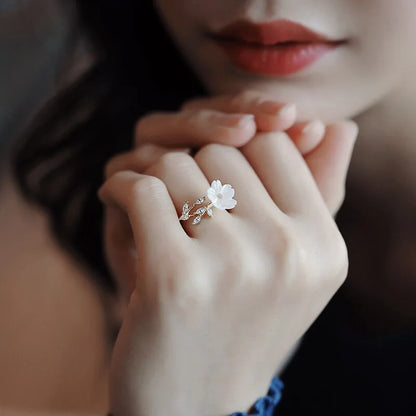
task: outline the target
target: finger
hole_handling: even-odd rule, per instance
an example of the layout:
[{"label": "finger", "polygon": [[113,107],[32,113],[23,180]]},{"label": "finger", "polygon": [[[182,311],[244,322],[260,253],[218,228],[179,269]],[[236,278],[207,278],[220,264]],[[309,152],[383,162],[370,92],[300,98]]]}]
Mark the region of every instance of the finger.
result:
[{"label": "finger", "polygon": [[[98,195],[103,203],[120,209],[125,212],[130,222],[139,258],[147,258],[146,256],[164,255],[165,247],[172,247],[181,243],[186,235],[179,223],[175,208],[164,183],[157,178],[129,171],[121,171],[110,177],[98,191]],[[162,235],[164,244],[160,244]]]},{"label": "finger", "polygon": [[125,300],[129,299],[131,294],[135,287],[136,273],[136,267],[138,256],[130,224],[127,215],[122,210],[117,207],[107,205],[105,209],[104,226],[104,244],[107,262],[117,282],[118,287]]},{"label": "finger", "polygon": [[211,142],[225,143],[236,146],[240,146],[249,141],[254,135],[256,131],[256,127],[254,117],[249,114],[227,114],[217,111],[209,109],[198,109],[196,110],[189,110],[173,113],[153,113],[143,118],[137,123],[135,131],[135,142],[136,146],[143,143],[148,142],[165,146],[189,146],[198,147]]},{"label": "finger", "polygon": [[324,136],[325,132],[325,127],[324,123],[319,120],[316,120],[307,122],[297,123],[287,130],[286,132],[290,137],[302,155],[305,155],[310,152],[320,143]]},{"label": "finger", "polygon": [[[196,162],[194,158],[183,153],[171,152],[161,157],[158,162],[149,168],[146,173],[158,178],[165,183],[171,198],[176,208],[177,216],[177,221],[182,212],[183,205],[188,200],[191,206],[196,200],[206,195],[209,185],[207,179]],[[180,222],[190,237],[197,237],[201,235],[200,231],[205,227],[191,225],[194,217],[186,221]]]},{"label": "finger", "polygon": [[268,194],[258,176],[240,150],[234,148],[229,146],[217,144],[213,144],[202,147],[194,157],[198,164],[210,183],[215,180],[220,180],[222,185],[229,184],[234,188],[237,204],[231,213],[241,216],[253,218],[261,218],[265,213],[268,207],[275,212],[278,211],[274,203]]},{"label": "finger", "polygon": [[242,148],[242,152],[252,166],[272,198],[282,211],[289,215],[295,215],[299,214],[306,215],[315,214],[317,211],[322,209],[323,201],[316,184],[306,164],[304,159],[288,135],[282,132],[277,132],[273,133],[263,133],[259,134],[250,142]]},{"label": "finger", "polygon": [[246,91],[237,95],[226,95],[214,97],[201,98],[190,101],[184,104],[182,108],[186,110],[210,109],[220,111],[227,113],[245,113],[254,114],[258,131],[283,131],[294,125],[296,118],[296,109],[295,105],[271,100],[263,94],[256,91]]},{"label": "finger", "polygon": [[355,122],[350,121],[346,121],[327,126],[325,137],[317,148],[305,157],[306,162],[318,186],[323,198],[331,213],[333,215],[337,212],[344,198],[346,177],[354,146],[358,133],[358,128]]},{"label": "finger", "polygon": [[117,155],[110,159],[105,166],[105,178],[107,179],[117,172],[127,170],[136,171],[134,172],[142,173],[158,160],[163,155],[169,152],[183,152],[189,154],[192,150],[189,148],[169,148],[149,143],[141,145],[134,149]]}]

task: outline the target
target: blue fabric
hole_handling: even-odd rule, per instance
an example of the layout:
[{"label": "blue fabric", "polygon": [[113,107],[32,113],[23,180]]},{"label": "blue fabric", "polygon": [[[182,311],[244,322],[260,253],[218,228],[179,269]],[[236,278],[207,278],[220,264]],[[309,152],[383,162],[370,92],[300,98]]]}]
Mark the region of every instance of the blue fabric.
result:
[{"label": "blue fabric", "polygon": [[236,412],[229,416],[246,416],[250,415],[265,416],[273,416],[275,409],[281,398],[282,393],[281,392],[283,388],[283,383],[278,377],[274,377],[271,382],[267,395],[258,399],[251,408],[249,413],[241,412]]},{"label": "blue fabric", "polygon": [[[281,392],[283,388],[283,383],[278,377],[274,377],[271,382],[267,395],[258,399],[254,404],[248,413],[242,412],[237,412],[229,416],[273,416],[275,409],[281,398]],[[112,413],[108,413],[108,416],[112,416]]]}]

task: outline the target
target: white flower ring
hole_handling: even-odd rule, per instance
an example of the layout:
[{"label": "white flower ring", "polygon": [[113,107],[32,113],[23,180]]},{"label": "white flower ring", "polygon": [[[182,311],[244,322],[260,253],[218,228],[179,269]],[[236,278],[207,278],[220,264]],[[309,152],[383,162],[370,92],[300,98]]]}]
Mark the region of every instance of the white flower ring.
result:
[{"label": "white flower ring", "polygon": [[[182,208],[182,214],[179,219],[181,221],[185,221],[194,216],[192,223],[195,225],[199,223],[204,215],[212,216],[212,206],[222,210],[226,210],[234,208],[238,202],[234,199],[235,191],[230,184],[222,184],[220,180],[213,180],[207,191],[207,198],[211,201],[209,205],[201,206],[204,203],[206,196],[199,198],[190,206],[188,201],[186,201]],[[198,207],[192,212],[196,205]]]}]

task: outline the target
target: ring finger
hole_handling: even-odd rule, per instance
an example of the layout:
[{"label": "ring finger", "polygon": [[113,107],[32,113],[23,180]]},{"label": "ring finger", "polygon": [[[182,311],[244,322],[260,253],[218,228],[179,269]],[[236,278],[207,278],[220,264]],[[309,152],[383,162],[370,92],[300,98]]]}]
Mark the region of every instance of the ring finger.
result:
[{"label": "ring finger", "polygon": [[[183,210],[183,206],[187,200],[190,206],[201,197],[205,196],[210,185],[208,180],[194,159],[190,156],[182,152],[171,152],[163,155],[158,162],[147,169],[146,174],[157,177],[165,183],[178,214],[178,222]],[[202,224],[191,224],[196,217],[196,214],[185,221],[181,222],[190,237],[197,237],[201,235],[201,230],[206,227]],[[206,197],[202,204],[198,204],[191,210],[190,214],[194,214],[195,210],[203,206],[207,206],[209,202]],[[205,220],[200,222],[205,224]]]},{"label": "ring finger", "polygon": [[239,150],[229,146],[215,144],[211,144],[201,149],[195,156],[196,161],[210,182],[216,179],[220,179],[223,184],[230,184],[235,188],[236,198],[240,201],[233,210],[233,214],[242,217],[255,219],[267,218],[267,212],[272,212],[278,215],[283,214],[273,201],[264,186],[257,174],[244,156]]}]

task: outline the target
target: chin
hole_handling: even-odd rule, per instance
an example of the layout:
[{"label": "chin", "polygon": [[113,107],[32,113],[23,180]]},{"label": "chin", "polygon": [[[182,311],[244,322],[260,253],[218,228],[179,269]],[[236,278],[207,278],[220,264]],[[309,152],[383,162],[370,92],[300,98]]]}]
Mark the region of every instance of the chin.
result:
[{"label": "chin", "polygon": [[348,100],[344,100],[336,94],[329,94],[319,93],[315,90],[310,92],[307,88],[287,85],[283,86],[276,86],[275,83],[269,81],[257,82],[244,82],[233,80],[230,82],[218,82],[212,81],[206,84],[207,88],[211,95],[237,94],[248,90],[257,91],[264,94],[265,99],[270,99],[288,103],[294,103],[297,107],[298,120],[303,121],[315,119],[319,119],[327,123],[347,118],[351,118],[363,110],[349,104]]}]

